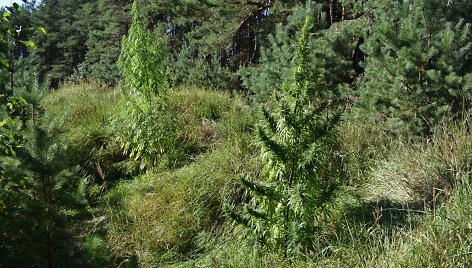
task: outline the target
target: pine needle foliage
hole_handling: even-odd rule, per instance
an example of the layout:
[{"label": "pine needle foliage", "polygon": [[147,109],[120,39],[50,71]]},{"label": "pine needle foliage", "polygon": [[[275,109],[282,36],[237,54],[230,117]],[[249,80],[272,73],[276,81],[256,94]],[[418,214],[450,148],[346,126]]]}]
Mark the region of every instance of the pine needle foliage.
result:
[{"label": "pine needle foliage", "polygon": [[[75,175],[78,169],[69,165],[66,155],[66,148],[59,143],[58,136],[60,131],[53,122],[50,127],[39,120],[29,125],[25,137],[26,142],[18,151],[17,155],[19,162],[17,173],[23,178],[25,197],[16,204],[16,214],[19,220],[13,221],[9,231],[13,233],[18,233],[19,237],[31,243],[38,243],[39,247],[32,247],[33,256],[42,262],[45,267],[51,267],[60,259],[61,249],[59,242],[63,235],[66,222],[66,211],[73,211],[84,204],[84,200],[81,194],[76,192],[79,178]],[[22,236],[29,236],[28,238]]]},{"label": "pine needle foliage", "polygon": [[409,135],[431,135],[435,127],[451,118],[460,120],[466,117],[472,102],[472,74],[470,70],[472,51],[470,24],[465,23],[464,18],[447,19],[449,8],[440,0],[420,1],[376,1],[372,16],[373,26],[368,29],[364,44],[360,47],[367,56],[364,63],[365,73],[358,79],[359,87],[359,100],[354,104],[364,112],[374,112],[377,124],[382,123],[394,133],[400,130]]},{"label": "pine needle foliage", "polygon": [[244,211],[240,214],[226,207],[229,217],[239,224],[246,225],[262,244],[273,250],[283,250],[285,256],[302,252],[308,249],[323,217],[328,215],[327,204],[333,197],[336,186],[337,177],[336,172],[326,172],[331,167],[327,163],[330,156],[330,152],[336,136],[335,128],[340,118],[340,112],[331,112],[328,103],[321,98],[320,77],[311,67],[308,58],[310,53],[308,44],[312,22],[312,17],[306,17],[302,30],[298,37],[295,52],[295,65],[293,83],[283,85],[281,91],[276,97],[274,113],[263,108],[262,119],[256,130],[258,144],[261,148],[261,157],[264,163],[264,173],[267,179],[261,184],[245,179],[241,179],[245,188],[251,192],[253,196],[251,203],[245,206]]}]

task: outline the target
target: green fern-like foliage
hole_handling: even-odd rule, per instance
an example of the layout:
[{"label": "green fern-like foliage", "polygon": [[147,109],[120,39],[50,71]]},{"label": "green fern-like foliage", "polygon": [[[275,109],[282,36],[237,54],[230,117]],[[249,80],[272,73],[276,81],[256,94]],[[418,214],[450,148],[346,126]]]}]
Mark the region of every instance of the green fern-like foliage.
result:
[{"label": "green fern-like foliage", "polygon": [[126,106],[114,120],[114,127],[117,131],[118,140],[120,141],[124,152],[131,157],[141,161],[141,167],[146,169],[157,166],[161,164],[165,165],[165,156],[169,154],[174,147],[175,141],[175,134],[177,131],[177,124],[176,119],[172,116],[174,107],[162,99],[155,98],[148,102],[141,98],[131,97],[122,101],[121,105]]},{"label": "green fern-like foliage", "polygon": [[166,95],[169,90],[167,71],[165,64],[166,52],[163,45],[159,44],[158,38],[145,27],[139,11],[139,1],[135,0],[132,7],[133,22],[127,37],[122,40],[122,51],[118,63],[125,85],[132,91],[126,92],[123,104],[125,108],[115,121],[118,137],[125,152],[134,158],[143,160],[143,166],[156,166],[163,156],[172,149],[176,124],[174,118],[168,116],[168,110],[172,108],[166,103]]},{"label": "green fern-like foliage", "polygon": [[286,255],[306,250],[310,246],[314,234],[319,226],[317,218],[325,213],[325,206],[333,196],[336,185],[336,174],[328,172],[329,167],[327,163],[330,156],[331,147],[335,139],[335,127],[339,121],[339,113],[329,112],[329,106],[321,97],[322,90],[319,86],[321,77],[314,72],[308,60],[309,52],[308,41],[313,18],[307,17],[296,44],[294,78],[292,84],[283,86],[281,92],[276,97],[276,107],[273,113],[263,108],[261,121],[257,128],[257,139],[261,149],[261,157],[265,165],[266,180],[262,185],[242,178],[242,183],[253,195],[251,204],[246,206],[243,213],[239,214],[233,211],[227,214],[237,222],[247,225],[263,244],[275,250],[283,250]]},{"label": "green fern-like foliage", "polygon": [[160,45],[155,35],[146,28],[140,16],[139,8],[139,0],[134,0],[132,8],[133,21],[127,37],[122,40],[122,52],[118,60],[118,64],[125,83],[129,87],[149,97],[164,94],[168,88],[167,73],[164,63],[166,58],[166,54],[163,45]]}]

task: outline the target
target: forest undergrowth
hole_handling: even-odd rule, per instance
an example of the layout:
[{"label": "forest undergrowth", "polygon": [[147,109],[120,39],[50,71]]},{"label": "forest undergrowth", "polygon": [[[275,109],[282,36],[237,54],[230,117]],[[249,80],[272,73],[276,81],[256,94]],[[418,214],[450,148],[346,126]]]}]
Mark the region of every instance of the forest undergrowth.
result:
[{"label": "forest undergrowth", "polygon": [[470,180],[472,147],[468,120],[456,125],[441,125],[430,138],[410,140],[401,137],[393,138],[384,133],[380,127],[345,120],[339,127],[341,146],[339,153],[343,157],[346,178],[331,205],[331,214],[313,240],[313,248],[308,253],[287,259],[276,253],[267,252],[255,241],[242,239],[240,227],[228,224],[222,210],[224,203],[240,203],[250,197],[237,178],[242,174],[254,180],[261,180],[261,164],[252,136],[255,111],[240,97],[226,93],[195,88],[181,88],[170,94],[169,99],[182,109],[178,111],[180,156],[173,165],[143,172],[135,159],[119,159],[119,148],[109,127],[112,114],[116,113],[119,94],[115,88],[105,88],[93,83],[67,85],[50,95],[44,100],[46,115],[63,119],[66,130],[64,135],[73,155],[84,157],[74,160],[83,167],[84,174],[88,174],[84,193],[95,203],[90,211],[89,222],[82,231],[83,249],[92,266],[157,267],[269,267],[373,267],[426,267],[453,267],[470,263],[470,246],[472,187]]},{"label": "forest undergrowth", "polygon": [[472,267],[472,16],[470,0],[358,1],[250,1],[44,0],[15,3],[0,10],[0,267],[388,267]]}]

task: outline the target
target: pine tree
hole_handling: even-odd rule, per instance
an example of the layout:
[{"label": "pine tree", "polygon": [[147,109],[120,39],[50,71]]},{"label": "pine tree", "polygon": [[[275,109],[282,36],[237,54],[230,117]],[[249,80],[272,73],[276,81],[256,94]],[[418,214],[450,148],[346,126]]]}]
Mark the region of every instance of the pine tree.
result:
[{"label": "pine tree", "polygon": [[[71,189],[77,186],[73,172],[67,169],[63,146],[57,143],[58,129],[45,127],[42,123],[40,102],[46,91],[46,87],[39,86],[33,74],[29,72],[18,72],[15,78],[14,98],[22,100],[23,106],[14,108],[22,113],[18,113],[22,123],[16,118],[11,118],[13,122],[18,122],[18,128],[8,130],[13,136],[18,137],[17,142],[21,142],[21,146],[10,150],[7,154],[0,153],[0,220],[2,224],[0,228],[0,266],[42,266],[53,267],[53,263],[57,256],[53,249],[59,247],[53,242],[58,240],[54,235],[58,229],[58,224],[61,220],[59,210],[67,206],[73,206],[77,204],[76,199],[72,198]],[[1,127],[1,138],[6,134]]]},{"label": "pine tree", "polygon": [[269,35],[269,40],[270,44],[269,48],[261,48],[259,63],[255,65],[241,68],[239,73],[242,78],[244,88],[245,87],[254,93],[256,101],[263,101],[268,99],[273,93],[275,88],[282,83],[288,83],[292,80],[293,58],[291,44],[293,40],[288,35],[288,27],[285,27],[279,24],[274,35]]},{"label": "pine tree", "polygon": [[54,252],[53,239],[53,233],[56,227],[57,215],[58,212],[56,206],[54,192],[57,182],[57,178],[64,169],[63,159],[61,147],[56,144],[47,129],[39,125],[34,125],[31,135],[30,140],[25,147],[20,150],[19,156],[23,164],[23,167],[31,173],[27,175],[32,176],[32,185],[31,190],[33,195],[39,200],[40,212],[40,218],[38,224],[40,229],[44,230],[44,238],[48,267],[53,267]]},{"label": "pine tree", "polygon": [[44,82],[48,78],[50,78],[51,86],[55,88],[62,82],[72,74],[77,65],[84,61],[86,50],[86,33],[79,26],[76,19],[79,15],[80,8],[87,0],[74,1],[68,0],[46,0],[41,2],[37,10],[34,12],[38,25],[42,25],[46,30],[47,34],[41,35],[37,35],[34,40],[37,46],[33,56],[36,63],[36,69],[40,82]]},{"label": "pine tree", "polygon": [[365,20],[361,19],[343,20],[328,23],[327,13],[322,12],[326,7],[311,1],[303,5],[297,5],[291,9],[286,23],[276,25],[275,34],[268,34],[268,45],[260,47],[260,57],[257,64],[241,68],[239,73],[242,78],[243,86],[254,93],[254,98],[258,101],[267,101],[280,83],[289,83],[293,80],[291,71],[294,66],[292,45],[296,39],[295,30],[300,28],[303,23],[304,17],[308,15],[317,18],[314,27],[310,30],[316,37],[309,40],[310,51],[309,60],[318,73],[324,76],[323,85],[327,90],[323,90],[324,98],[337,103],[343,103],[343,94],[353,87],[355,78],[362,73],[359,63],[361,59],[358,47],[361,42],[361,38],[366,28]]},{"label": "pine tree", "polygon": [[252,192],[254,196],[251,205],[246,206],[243,214],[239,215],[226,208],[228,214],[239,223],[247,225],[264,244],[274,249],[282,249],[286,256],[293,253],[303,251],[310,247],[313,236],[320,224],[319,220],[323,215],[324,209],[333,196],[336,186],[337,174],[328,166],[331,148],[334,143],[336,133],[335,128],[339,120],[340,113],[331,113],[328,104],[322,97],[321,77],[314,72],[309,61],[309,34],[312,23],[311,17],[307,17],[297,41],[295,53],[295,66],[293,76],[293,83],[283,85],[282,90],[276,98],[276,106],[274,114],[263,109],[263,118],[257,129],[257,135],[258,143],[262,149],[261,158],[265,164],[264,174],[268,177],[262,185],[242,178],[243,185]]},{"label": "pine tree", "polygon": [[86,45],[87,49],[85,56],[85,63],[90,71],[90,76],[94,79],[110,84],[116,84],[122,79],[117,64],[118,59],[121,52],[121,45],[122,37],[126,35],[131,21],[130,11],[132,2],[131,0],[118,1],[110,0],[100,0],[98,1],[91,1],[83,5],[80,13],[82,16],[78,18],[78,23],[82,29],[86,29],[87,37]]},{"label": "pine tree", "polygon": [[[75,247],[70,244],[72,238],[68,228],[74,224],[71,220],[76,220],[79,215],[68,214],[67,211],[85,212],[84,208],[87,200],[78,191],[81,178],[77,176],[78,169],[70,164],[66,156],[66,147],[60,143],[61,128],[54,122],[47,122],[38,111],[37,117],[33,116],[25,135],[26,142],[23,147],[18,150],[17,158],[19,162],[16,172],[23,178],[25,187],[21,190],[26,194],[23,200],[15,206],[17,218],[13,220],[18,226],[12,225],[9,231],[18,235],[20,239],[13,243],[22,243],[21,238],[31,241],[34,245],[27,254],[31,254],[44,267],[65,266],[74,263],[74,258],[64,252],[64,241],[68,242],[68,252]],[[33,103],[38,103],[42,95],[40,91],[30,95]],[[22,250],[31,248],[23,245]],[[36,260],[27,260],[32,264]],[[13,258],[18,257],[12,254]]]},{"label": "pine tree", "polygon": [[470,110],[472,97],[472,73],[470,69],[472,50],[470,39],[470,26],[458,17],[447,17],[447,7],[443,1],[420,1],[381,1],[373,2],[372,25],[367,34],[365,42],[361,47],[367,57],[364,63],[365,75],[358,80],[359,90],[359,100],[356,104],[359,113],[374,119],[376,123],[383,123],[394,132],[404,131],[408,134],[429,134],[440,121],[453,117],[460,118],[462,111]]}]

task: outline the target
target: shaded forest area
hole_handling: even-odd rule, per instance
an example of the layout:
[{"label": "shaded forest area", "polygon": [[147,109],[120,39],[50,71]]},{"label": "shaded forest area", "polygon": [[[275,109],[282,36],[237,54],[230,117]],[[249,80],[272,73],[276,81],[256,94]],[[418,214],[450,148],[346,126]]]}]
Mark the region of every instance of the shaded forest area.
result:
[{"label": "shaded forest area", "polygon": [[15,3],[0,11],[0,267],[468,267],[472,265],[472,142],[470,130],[472,103],[472,2],[467,0],[326,0],[322,1],[234,0],[44,0]]}]

